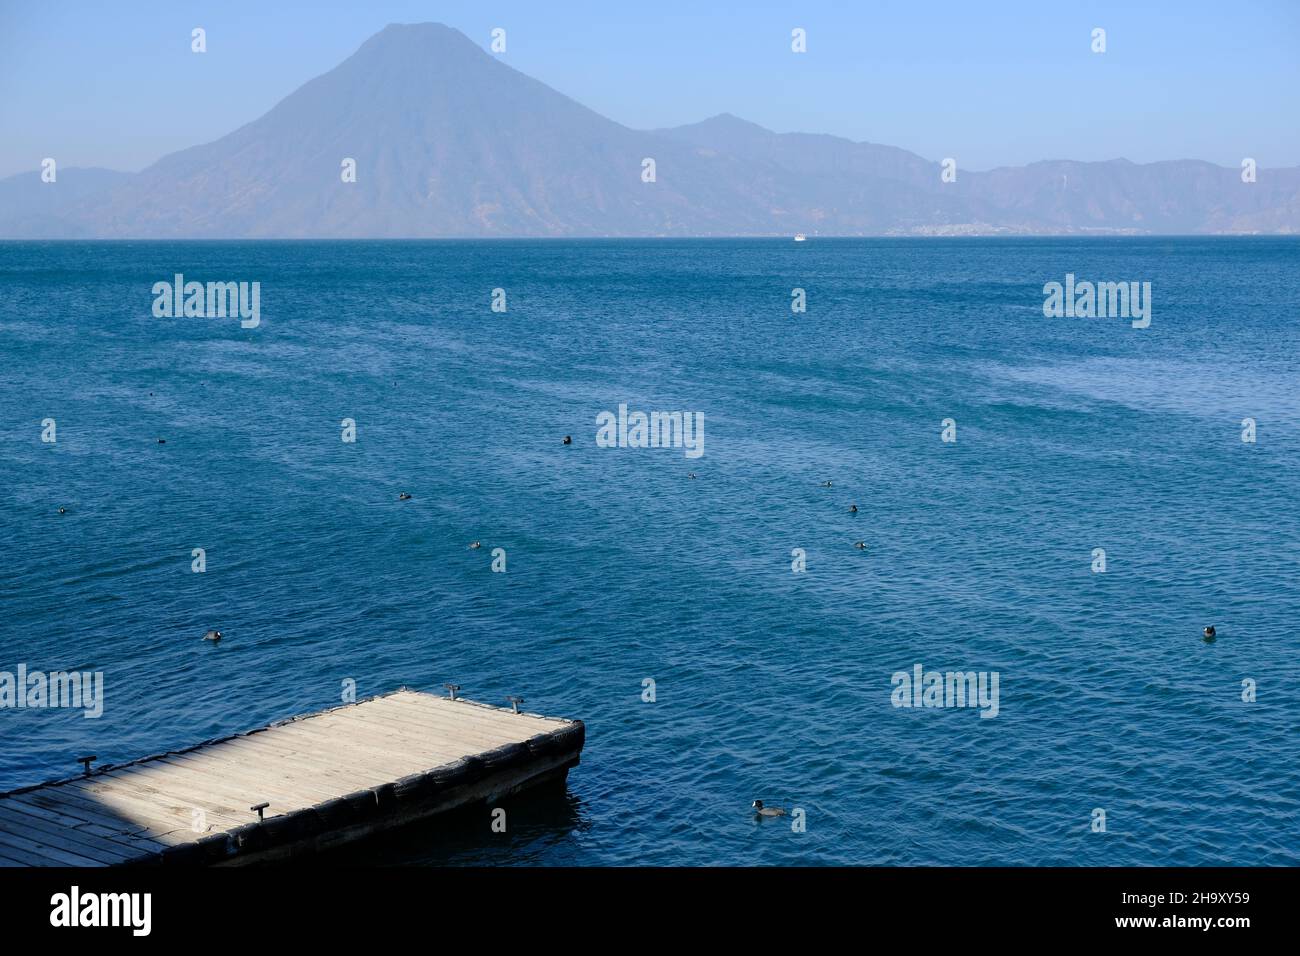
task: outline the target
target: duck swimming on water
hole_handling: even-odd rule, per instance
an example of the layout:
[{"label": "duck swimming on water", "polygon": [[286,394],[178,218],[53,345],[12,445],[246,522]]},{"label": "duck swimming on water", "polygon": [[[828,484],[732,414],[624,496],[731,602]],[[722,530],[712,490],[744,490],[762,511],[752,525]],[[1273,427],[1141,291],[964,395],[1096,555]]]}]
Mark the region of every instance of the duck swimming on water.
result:
[{"label": "duck swimming on water", "polygon": [[763,806],[763,801],[759,800],[755,800],[752,805],[756,816],[761,817],[778,817],[787,815],[785,808],[771,808]]},{"label": "duck swimming on water", "polygon": [[865,550],[866,546],[863,541],[859,541],[855,543],[854,547],[861,550]]},{"label": "duck swimming on water", "polygon": [[849,508],[849,512],[854,514],[858,513],[858,508],[856,504],[851,504]]},{"label": "duck swimming on water", "polygon": [[398,495],[398,500],[401,501],[411,500],[412,495],[408,493],[403,492]]},{"label": "duck swimming on water", "polygon": [[1203,640],[1207,643],[1215,642],[1217,633],[1215,627],[1211,625],[1203,628]]},{"label": "duck swimming on water", "polygon": [[562,444],[567,445],[572,445],[572,440],[571,436],[566,435],[563,439]]},{"label": "duck swimming on water", "polygon": [[209,641],[215,644],[221,640],[223,636],[221,631],[213,629],[206,632],[203,636],[202,641]]},{"label": "duck swimming on water", "polygon": [[474,550],[480,549],[482,546],[480,541],[474,541],[469,544],[467,548]]}]

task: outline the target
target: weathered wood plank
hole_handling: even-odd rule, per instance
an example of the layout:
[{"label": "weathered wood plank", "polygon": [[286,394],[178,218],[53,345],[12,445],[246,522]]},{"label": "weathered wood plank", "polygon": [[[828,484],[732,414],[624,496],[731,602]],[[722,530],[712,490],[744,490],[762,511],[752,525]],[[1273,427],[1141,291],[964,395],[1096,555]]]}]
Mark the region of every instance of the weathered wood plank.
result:
[{"label": "weathered wood plank", "polygon": [[247,783],[236,777],[229,766],[209,765],[198,771],[192,770],[175,757],[158,762],[148,771],[126,769],[114,779],[113,786],[103,792],[121,792],[129,796],[144,792],[164,793],[169,799],[182,803],[192,823],[195,811],[201,811],[206,817],[221,816],[241,824],[256,819],[249,808],[255,804],[266,801],[297,805],[307,798],[301,789],[292,794],[274,787],[265,781]]},{"label": "weathered wood plank", "polygon": [[53,786],[4,798],[33,808],[63,815],[74,816],[124,834],[142,834],[166,843],[165,835],[176,828],[171,821],[161,829],[151,823],[128,821],[93,800],[82,795],[80,791],[62,786]]},{"label": "weathered wood plank", "polygon": [[[309,775],[315,780],[356,790],[378,785],[392,780],[392,759],[376,755],[352,739],[340,741],[324,737],[297,735],[291,741],[283,740],[276,743],[250,740],[240,741],[256,752],[259,747],[266,748],[258,753],[260,759],[281,761],[284,766]],[[450,747],[426,748],[410,756],[427,757],[429,767],[459,759],[462,754]],[[286,752],[285,745],[291,745],[293,749]]]},{"label": "weathered wood plank", "polygon": [[417,715],[424,719],[442,717],[454,720],[457,725],[472,729],[478,728],[507,734],[513,738],[521,732],[518,728],[522,726],[536,727],[531,733],[541,733],[562,728],[566,722],[525,713],[515,714],[509,710],[488,707],[471,701],[452,700],[426,695],[421,700],[403,699],[386,699],[380,708],[371,709],[368,713],[392,713],[398,715]]},{"label": "weathered wood plank", "polygon": [[359,765],[390,771],[395,767],[409,767],[413,757],[420,761],[441,758],[454,759],[479,750],[490,748],[462,739],[451,739],[440,745],[371,726],[362,716],[349,725],[346,736],[341,736],[338,732],[298,725],[286,736],[286,740],[326,745],[327,753],[351,754],[351,759]]},{"label": "weathered wood plank", "polygon": [[24,814],[0,803],[0,826],[13,832],[21,834],[39,834],[41,840],[57,844],[66,843],[69,850],[103,858],[103,862],[110,864],[123,862],[140,856],[139,850],[92,833]]},{"label": "weathered wood plank", "polygon": [[0,829],[0,847],[8,848],[4,852],[11,850],[28,853],[36,864],[81,867],[98,867],[103,863],[91,857],[66,850],[40,839],[32,839]]},{"label": "weathered wood plank", "polygon": [[158,822],[170,822],[177,826],[187,827],[191,825],[193,810],[197,807],[202,809],[209,815],[227,818],[233,826],[247,821],[247,807],[218,793],[196,793],[182,790],[182,782],[174,778],[158,781],[163,787],[137,781],[130,774],[113,772],[85,781],[76,781],[68,784],[108,808],[127,814],[129,820],[133,812],[148,812]]},{"label": "weathered wood plank", "polygon": [[429,715],[424,721],[404,715],[397,717],[386,715],[367,714],[359,717],[357,739],[361,741],[366,733],[381,738],[386,732],[400,739],[409,739],[408,735],[415,726],[422,726],[426,734],[436,734],[454,748],[463,752],[489,750],[508,743],[526,739],[532,734],[525,732],[525,725],[520,725],[514,733],[484,731],[467,726],[459,726],[438,715]]},{"label": "weathered wood plank", "polygon": [[277,762],[286,772],[307,775],[334,788],[351,786],[355,789],[364,785],[373,785],[374,780],[387,781],[389,767],[372,762],[368,754],[358,754],[355,760],[349,759],[352,752],[342,745],[330,747],[327,739],[318,744],[299,738],[293,741],[264,742],[253,740],[241,741],[241,759],[255,759],[260,766],[267,762]]},{"label": "weathered wood plank", "polygon": [[421,729],[427,734],[432,727],[462,743],[469,743],[488,748],[520,739],[522,734],[525,738],[531,734],[528,723],[517,723],[506,725],[495,722],[481,721],[469,714],[463,721],[441,710],[416,711],[407,709],[383,711],[376,709],[358,716],[359,720],[370,726],[381,729],[389,728],[391,733],[398,735],[416,735]]},{"label": "weathered wood plank", "polygon": [[211,780],[214,776],[238,795],[263,795],[261,799],[275,798],[282,801],[292,799],[296,801],[329,799],[337,794],[337,789],[309,778],[284,760],[276,761],[250,753],[247,749],[241,748],[235,753],[221,753],[222,762],[206,759],[202,756],[180,755],[168,759],[168,764],[179,772],[187,772],[198,781]]}]

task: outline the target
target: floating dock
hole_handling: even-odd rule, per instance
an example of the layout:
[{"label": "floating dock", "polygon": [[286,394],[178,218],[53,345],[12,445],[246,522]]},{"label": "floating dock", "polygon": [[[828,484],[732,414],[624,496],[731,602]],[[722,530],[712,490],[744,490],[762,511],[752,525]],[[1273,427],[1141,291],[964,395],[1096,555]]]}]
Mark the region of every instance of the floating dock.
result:
[{"label": "floating dock", "polygon": [[543,717],[488,705],[404,689],[224,738],[63,779],[0,794],[0,866],[223,865],[281,861],[307,856],[466,805],[488,803],[536,784],[562,781],[579,759],[586,733],[582,721]]}]

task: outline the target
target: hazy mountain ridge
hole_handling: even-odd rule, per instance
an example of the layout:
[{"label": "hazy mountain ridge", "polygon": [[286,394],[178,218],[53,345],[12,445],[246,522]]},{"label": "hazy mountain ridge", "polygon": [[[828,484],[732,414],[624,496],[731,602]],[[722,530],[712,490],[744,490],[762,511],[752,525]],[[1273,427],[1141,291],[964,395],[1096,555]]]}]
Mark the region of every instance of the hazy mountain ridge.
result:
[{"label": "hazy mountain ridge", "polygon": [[[957,182],[941,183],[940,165],[901,149],[818,134],[778,134],[728,114],[673,129],[638,131],[622,126],[510,67],[455,30],[438,24],[387,26],[336,68],[306,83],[260,118],[209,144],[172,153],[138,174],[61,168],[56,183],[43,183],[36,172],[0,180],[0,238],[282,238],[769,235],[802,232],[830,235],[1128,232],[1177,233],[1300,232],[1300,168],[1260,169],[1257,183],[1242,184],[1239,170],[1196,161],[1156,163],[1050,161],[980,173],[958,169]],[[343,157],[357,160],[357,183],[340,181]],[[645,156],[656,160],[657,182],[640,179]]]}]

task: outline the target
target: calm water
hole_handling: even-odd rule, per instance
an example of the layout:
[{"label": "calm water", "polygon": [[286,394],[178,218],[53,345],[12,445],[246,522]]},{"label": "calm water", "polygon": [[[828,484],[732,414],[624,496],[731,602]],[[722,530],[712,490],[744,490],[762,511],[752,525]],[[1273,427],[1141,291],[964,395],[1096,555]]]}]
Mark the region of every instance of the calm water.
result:
[{"label": "calm water", "polygon": [[[588,746],[564,793],[512,802],[511,835],[491,835],[486,814],[468,814],[453,837],[422,831],[363,851],[361,859],[463,863],[1300,864],[1300,305],[1300,242],[1273,239],[816,241],[0,244],[0,668],[103,670],[106,713],[0,710],[0,790],[73,771],[75,755],[123,760],[338,703],[345,678],[363,694],[456,681],[472,699],[525,695],[528,709],[587,721]],[[260,280],[262,327],[244,331],[234,319],[153,319],[151,285],[178,272],[193,280]],[[1070,272],[1082,279],[1151,281],[1155,313],[1144,331],[1120,319],[1044,319],[1042,285]],[[596,447],[594,416],[618,406],[705,413],[705,453]],[[1000,713],[891,707],[892,673],[925,668],[1000,672]],[[753,798],[806,810],[807,833],[750,819]],[[508,573],[491,573],[491,547],[507,549]],[[43,418],[57,419],[57,445],[40,442]],[[807,314],[789,309],[794,286],[808,290]],[[492,288],[507,290],[508,313],[490,311]],[[791,549],[806,549],[808,572],[791,573]],[[1093,808],[1106,809],[1107,833],[1089,832]],[[207,573],[190,572],[194,547],[207,549]],[[942,419],[957,420],[958,442],[940,441]],[[1258,443],[1240,440],[1246,416],[1258,420]],[[356,444],[339,441],[345,417],[357,420]],[[1242,702],[1242,679],[1257,681],[1258,701]],[[1107,551],[1107,573],[1091,573],[1096,547]],[[211,626],[226,634],[217,648],[198,639]],[[645,677],[657,681],[657,701],[641,701]]]}]

